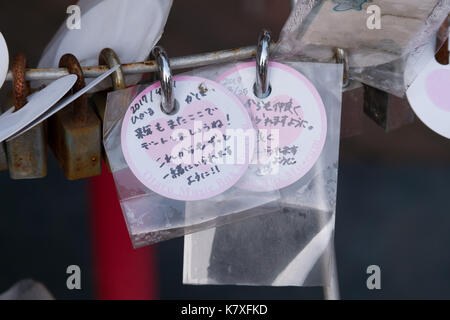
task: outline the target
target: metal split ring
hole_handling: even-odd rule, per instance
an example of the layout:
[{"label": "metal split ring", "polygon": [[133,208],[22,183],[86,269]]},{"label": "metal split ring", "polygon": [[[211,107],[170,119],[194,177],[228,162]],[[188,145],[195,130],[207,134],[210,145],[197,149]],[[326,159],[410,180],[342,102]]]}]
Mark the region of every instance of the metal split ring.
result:
[{"label": "metal split ring", "polygon": [[[107,65],[110,68],[117,66],[115,65],[120,65],[121,63],[117,55],[112,48],[106,48],[101,51],[101,52],[99,56],[99,64],[103,65]],[[114,90],[119,90],[124,89],[126,88],[126,84],[122,69],[120,68],[119,68],[111,75],[112,81],[113,86]]]},{"label": "metal split ring", "polygon": [[269,31],[264,29],[261,32],[259,36],[258,41],[256,56],[256,81],[254,89],[255,95],[259,98],[266,98],[270,93],[270,89],[268,72],[269,72],[270,49],[271,35]]},{"label": "metal split ring", "polygon": [[152,53],[158,67],[162,92],[162,98],[161,107],[163,111],[168,114],[172,114],[176,108],[173,90],[173,77],[170,66],[169,60],[167,54],[163,48],[159,46],[153,47]]},{"label": "metal split ring", "polygon": [[[70,54],[66,54],[62,56],[59,62],[59,68],[63,67],[67,68],[69,73],[77,76],[77,80],[72,88],[72,92],[75,93],[81,90],[86,86],[85,81],[81,66],[78,60],[74,55]],[[75,117],[78,121],[83,122],[87,121],[88,111],[88,98],[86,94],[84,94],[73,102]]]},{"label": "metal split ring", "polygon": [[29,87],[26,81],[26,66],[27,60],[25,54],[20,53],[15,56],[12,66],[13,82],[13,88],[14,106],[16,111],[22,108],[27,102],[27,97],[29,94]]},{"label": "metal split ring", "polygon": [[348,59],[347,54],[345,50],[341,48],[336,48],[335,57],[336,57],[336,61],[339,65],[340,64],[342,63],[344,67],[343,82],[343,88],[344,88],[348,87],[350,83],[349,75],[349,70]]}]

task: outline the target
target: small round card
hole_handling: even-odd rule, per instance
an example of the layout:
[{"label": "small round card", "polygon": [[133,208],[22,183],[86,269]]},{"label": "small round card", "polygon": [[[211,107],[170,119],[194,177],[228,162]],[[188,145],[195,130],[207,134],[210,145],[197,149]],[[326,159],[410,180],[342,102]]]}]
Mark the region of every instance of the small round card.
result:
[{"label": "small round card", "polygon": [[122,151],[129,167],[138,180],[151,190],[167,198],[188,201],[206,199],[222,193],[235,184],[245,172],[248,166],[248,155],[254,152],[248,150],[249,144],[232,143],[236,137],[246,132],[252,132],[251,120],[239,99],[218,83],[203,78],[188,76],[176,76],[174,80],[175,110],[170,114],[164,113],[161,108],[161,86],[159,81],[147,88],[136,97],[127,110],[122,123],[121,140]]},{"label": "small round card", "polygon": [[242,180],[238,182],[237,187],[253,191],[270,191],[283,188],[292,184],[297,181],[307,173],[317,161],[324,146],[327,130],[327,118],[323,102],[318,92],[312,83],[304,76],[294,69],[286,65],[274,62],[269,63],[269,71],[270,93],[266,98],[258,98],[254,92],[254,87],[256,78],[255,61],[241,64],[225,72],[217,80],[240,98],[242,102],[251,116],[254,127],[258,130],[258,154],[252,158],[252,165]]}]

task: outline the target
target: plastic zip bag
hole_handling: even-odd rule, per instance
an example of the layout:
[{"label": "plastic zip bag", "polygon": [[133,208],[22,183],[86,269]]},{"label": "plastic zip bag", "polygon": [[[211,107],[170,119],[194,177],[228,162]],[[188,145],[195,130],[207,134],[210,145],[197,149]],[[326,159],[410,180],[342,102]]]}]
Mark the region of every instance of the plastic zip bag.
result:
[{"label": "plastic zip bag", "polygon": [[[116,185],[121,205],[133,245],[139,247],[232,222],[258,214],[273,212],[279,209],[279,191],[260,193],[240,189],[233,186],[224,192],[208,199],[193,201],[183,201],[167,198],[149,189],[138,179],[130,168],[125,159],[122,148],[121,132],[124,116],[130,104],[147,86],[141,85],[108,93],[104,124],[104,144]],[[200,205],[207,209],[186,215],[185,208],[195,208]]]},{"label": "plastic zip bag", "polygon": [[[327,133],[324,147],[317,161],[310,171],[296,182],[280,190],[280,201],[281,209],[275,213],[260,215],[235,223],[185,236],[184,255],[184,270],[183,283],[188,284],[224,284],[247,285],[290,286],[329,285],[333,264],[333,248],[340,126],[343,65],[316,63],[292,62],[282,62],[299,71],[314,84],[323,101],[327,117]],[[210,69],[210,76],[214,78],[222,69]],[[200,69],[200,74],[206,77],[208,73]],[[186,216],[191,213],[187,209]]]},{"label": "plastic zip bag", "polygon": [[[434,38],[439,27],[447,16],[450,10],[450,0],[375,0],[371,1],[361,0],[298,0],[281,33],[277,53],[278,57],[288,57],[297,56],[303,60],[318,61],[331,61],[334,57],[334,49],[338,47],[347,50],[349,61],[349,71],[350,77],[361,82],[398,96],[403,96],[406,89],[414,79],[415,75],[410,76],[406,83],[403,76],[409,55],[421,55],[424,46]],[[370,29],[368,25],[373,24],[374,10],[380,9],[380,17],[381,29]],[[367,12],[370,5],[371,9]]]}]

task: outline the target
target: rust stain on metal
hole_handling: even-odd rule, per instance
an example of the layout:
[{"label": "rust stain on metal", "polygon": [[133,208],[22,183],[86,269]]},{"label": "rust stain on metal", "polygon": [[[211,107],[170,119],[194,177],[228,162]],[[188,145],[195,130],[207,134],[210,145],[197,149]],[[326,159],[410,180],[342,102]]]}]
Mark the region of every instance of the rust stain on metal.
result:
[{"label": "rust stain on metal", "polygon": [[73,119],[73,105],[68,108],[64,109],[51,118],[49,122],[49,126],[52,133],[49,143],[60,165],[68,180],[76,180],[97,175],[101,173],[101,164],[99,160],[101,156],[100,126],[100,122],[93,110],[89,110],[86,121],[81,125]]},{"label": "rust stain on metal", "polygon": [[10,171],[10,175],[12,179],[29,179],[46,177],[47,171],[47,159],[45,135],[43,125],[42,123],[22,135],[7,143],[8,159]]},{"label": "rust stain on metal", "polygon": [[22,108],[27,102],[27,97],[29,94],[29,87],[26,81],[26,58],[24,54],[18,53],[14,58],[12,69],[13,75],[14,75],[13,80],[13,87],[14,93],[13,97],[15,110],[16,111]]},{"label": "rust stain on metal", "polygon": [[[90,107],[87,95],[84,94],[67,107],[50,118],[49,123],[50,136],[49,143],[58,162],[68,180],[76,180],[97,175],[101,173],[101,165],[99,160],[101,156],[101,127],[100,122],[95,113]],[[77,75],[78,79],[74,87],[74,93],[85,87],[85,81],[78,61],[74,55],[66,54],[60,59],[60,66],[68,68],[69,72]]]},{"label": "rust stain on metal", "polygon": [[153,60],[149,61],[146,61],[142,63],[132,63],[125,65],[128,67],[137,67],[141,65],[142,64],[146,65],[144,66],[149,66],[151,67],[156,66],[156,62]]},{"label": "rust stain on metal", "polygon": [[[109,68],[107,66],[103,65],[98,65],[100,66],[90,66],[84,67],[82,68],[84,72],[89,71],[93,71],[104,72],[108,71]],[[66,69],[67,71],[67,68]]]},{"label": "rust stain on metal", "polygon": [[205,86],[205,84],[204,83],[200,83],[198,87],[198,88],[200,92],[200,93],[205,94],[210,90]]},{"label": "rust stain on metal", "polygon": [[[47,157],[45,124],[41,123],[22,135],[16,138],[11,141],[7,142],[7,153],[10,175],[11,179],[31,179],[44,177],[47,173]],[[30,91],[26,78],[26,57],[22,54],[17,54],[14,59],[12,68],[13,76],[13,94],[11,97],[11,106],[14,102],[16,112],[27,103],[27,97]]]}]

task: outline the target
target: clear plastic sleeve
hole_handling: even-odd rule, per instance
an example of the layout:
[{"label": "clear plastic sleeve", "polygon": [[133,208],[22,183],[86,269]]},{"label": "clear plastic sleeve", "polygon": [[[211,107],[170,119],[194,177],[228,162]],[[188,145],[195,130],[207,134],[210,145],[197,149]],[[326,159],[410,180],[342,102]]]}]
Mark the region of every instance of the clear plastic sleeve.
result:
[{"label": "clear plastic sleeve", "polygon": [[[450,10],[450,0],[375,0],[371,1],[359,0],[298,0],[280,35],[280,40],[276,50],[277,56],[285,58],[295,56],[303,60],[318,61],[331,61],[334,57],[335,47],[345,49],[348,54],[350,78],[398,96],[403,96],[406,89],[415,78],[413,74],[405,81],[404,72],[408,59],[412,56],[422,55],[423,48],[435,38],[438,29],[447,16]],[[375,12],[379,7],[380,29],[369,27],[374,24]]]},{"label": "clear plastic sleeve", "polygon": [[[113,174],[121,205],[133,245],[138,247],[181,236],[186,234],[229,223],[255,215],[274,211],[279,209],[279,191],[263,192],[253,192],[240,189],[233,186],[224,192],[209,199],[193,201],[181,201],[167,198],[150,190],[137,179],[127,164],[123,154],[121,143],[121,129],[124,115],[130,104],[137,95],[149,85],[140,85],[117,91],[113,91],[108,94],[103,128],[104,144],[111,170]],[[187,208],[193,209],[189,215],[184,213]]]},{"label": "clear plastic sleeve", "polygon": [[[310,171],[293,184],[280,190],[280,210],[274,213],[252,217],[243,221],[185,236],[184,255],[184,284],[223,284],[246,285],[292,286],[329,285],[333,264],[333,246],[339,146],[343,71],[342,65],[304,62],[281,62],[299,71],[314,84],[324,103],[327,117],[327,133],[324,147],[317,161]],[[186,215],[190,215],[190,210],[186,210]]]}]

